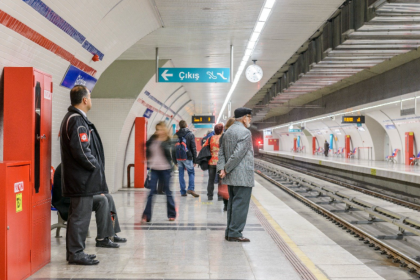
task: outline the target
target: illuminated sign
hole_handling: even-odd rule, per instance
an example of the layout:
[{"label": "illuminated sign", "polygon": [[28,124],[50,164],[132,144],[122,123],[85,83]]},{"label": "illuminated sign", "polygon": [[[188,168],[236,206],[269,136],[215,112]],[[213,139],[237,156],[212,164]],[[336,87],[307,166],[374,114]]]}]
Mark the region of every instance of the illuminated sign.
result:
[{"label": "illuminated sign", "polygon": [[349,123],[360,124],[365,123],[365,116],[343,116],[342,119],[342,123]]},{"label": "illuminated sign", "polygon": [[193,116],[192,119],[192,123],[195,124],[214,124],[215,122],[215,116]]}]

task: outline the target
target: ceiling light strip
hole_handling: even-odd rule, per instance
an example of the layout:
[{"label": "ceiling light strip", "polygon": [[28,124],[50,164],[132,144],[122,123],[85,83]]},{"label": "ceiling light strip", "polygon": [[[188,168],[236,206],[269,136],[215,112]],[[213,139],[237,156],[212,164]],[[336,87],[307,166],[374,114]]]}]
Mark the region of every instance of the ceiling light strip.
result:
[{"label": "ceiling light strip", "polygon": [[267,128],[262,129],[262,130],[266,130],[277,129],[291,126],[303,123],[311,122],[324,119],[330,118],[332,117],[345,115],[359,112],[377,108],[390,105],[401,103],[403,102],[417,99],[417,97],[410,97],[412,98],[400,99],[402,100],[393,101],[377,105],[367,107],[359,109],[341,113],[334,114],[326,116],[310,119],[305,120],[301,120],[297,122]]},{"label": "ceiling light strip", "polygon": [[228,93],[221,109],[216,123],[219,122],[228,103],[234,91],[245,68],[245,67],[249,60],[253,52],[261,34],[264,27],[271,13],[271,11],[276,1],[277,0],[266,0],[260,12],[259,18],[254,27],[253,32],[250,37],[248,44],[241,62],[238,68],[233,81],[230,89]]}]

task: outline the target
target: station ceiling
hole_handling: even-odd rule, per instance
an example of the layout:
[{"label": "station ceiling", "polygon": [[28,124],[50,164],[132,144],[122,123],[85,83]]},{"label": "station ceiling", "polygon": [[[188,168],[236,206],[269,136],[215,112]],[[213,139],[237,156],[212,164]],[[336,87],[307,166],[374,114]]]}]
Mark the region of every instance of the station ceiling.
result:
[{"label": "station ceiling", "polygon": [[[260,12],[264,4],[265,0],[229,0],[221,1],[207,0],[203,1],[165,0],[154,0],[156,16],[160,21],[162,27],[144,37],[121,55],[118,60],[155,60],[155,48],[158,47],[160,59],[172,60],[175,67],[230,67],[230,45],[234,45],[234,74],[239,66],[255,24],[258,20]],[[258,83],[250,83],[243,74],[232,96],[232,110],[246,104],[268,81],[274,77],[279,68],[289,60],[308,38],[312,36],[341,5],[344,0],[277,0],[265,27],[247,65],[252,64],[252,60],[257,60],[257,64],[262,67],[264,74],[263,79]],[[226,96],[230,88],[230,84],[183,84],[190,97],[194,101],[196,114],[212,113],[219,115]]]}]

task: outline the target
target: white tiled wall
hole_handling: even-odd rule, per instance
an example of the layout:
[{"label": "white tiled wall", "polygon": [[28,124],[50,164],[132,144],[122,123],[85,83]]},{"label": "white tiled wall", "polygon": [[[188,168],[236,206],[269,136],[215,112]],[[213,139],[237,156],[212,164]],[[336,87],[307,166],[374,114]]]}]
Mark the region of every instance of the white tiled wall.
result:
[{"label": "white tiled wall", "polygon": [[[128,114],[121,131],[120,137],[118,145],[117,158],[115,162],[115,168],[114,191],[126,185],[126,169],[127,165],[134,162],[134,142],[130,135],[131,130],[136,117],[142,117],[146,109],[144,105],[138,102],[139,98],[158,109],[160,108],[160,105],[145,96],[144,92],[147,90],[160,101],[170,106],[172,104],[171,109],[176,112],[186,102],[190,99],[188,93],[184,94],[175,102],[175,99],[179,96],[176,94],[170,98],[169,97],[179,86],[178,84],[168,83],[155,83],[155,76],[153,76],[141,91]],[[190,121],[194,111],[194,104],[191,102],[180,110],[176,119],[177,120],[185,119]],[[155,113],[150,117],[148,127],[148,134],[149,136],[154,133],[154,127],[156,123],[166,118],[161,114]],[[169,60],[163,67],[173,67],[172,63]],[[167,110],[163,109],[161,110],[165,112]]]},{"label": "white tiled wall", "polygon": [[[128,48],[143,37],[159,27],[158,21],[148,0],[125,1],[113,0],[65,1],[43,0],[47,5],[85,36],[97,48],[105,54],[104,60],[97,62],[91,61],[92,55],[72,38],[50,22],[24,2],[20,0],[0,0],[0,9],[27,25],[34,30],[74,55],[78,59],[97,70],[96,78],[99,78],[102,72],[118,57]],[[33,67],[52,75],[54,86],[52,112],[53,116],[52,125],[52,166],[57,166],[60,161],[58,134],[60,123],[70,104],[69,97],[69,89],[59,86],[64,75],[70,63],[3,25],[0,24],[0,76],[2,80],[3,67],[10,66]],[[3,128],[2,118],[3,107],[0,102],[0,159],[3,158]],[[3,101],[2,83],[0,89],[0,100]]]},{"label": "white tiled wall", "polygon": [[108,186],[110,190],[114,190],[114,178],[115,162],[117,155],[117,151],[118,143],[123,125],[128,113],[130,110],[135,100],[133,99],[98,99],[92,98],[92,108],[88,113],[88,118],[96,127],[100,135],[104,147],[106,164],[105,169]]}]

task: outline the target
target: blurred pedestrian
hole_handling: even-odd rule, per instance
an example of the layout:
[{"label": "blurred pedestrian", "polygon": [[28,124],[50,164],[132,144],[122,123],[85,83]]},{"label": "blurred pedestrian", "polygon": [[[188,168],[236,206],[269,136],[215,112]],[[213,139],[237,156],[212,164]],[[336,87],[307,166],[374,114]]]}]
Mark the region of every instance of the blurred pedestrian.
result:
[{"label": "blurred pedestrian", "polygon": [[224,124],[220,123],[216,125],[214,129],[215,135],[209,137],[205,143],[204,146],[205,146],[209,145],[211,156],[210,160],[208,161],[209,169],[209,178],[208,182],[207,191],[208,200],[213,200],[213,198],[215,179],[216,175],[219,176],[216,172],[218,160],[219,147],[220,143],[219,142],[221,135],[223,131],[223,125]]},{"label": "blurred pedestrian", "polygon": [[215,133],[213,130],[208,130],[206,135],[204,136],[202,140],[201,144],[203,147],[208,138],[216,134]]},{"label": "blurred pedestrian", "polygon": [[327,140],[325,140],[324,147],[324,153],[325,157],[328,157],[329,147],[329,142],[328,144]]},{"label": "blurred pedestrian", "polygon": [[[219,197],[220,195],[223,199],[224,205],[223,211],[227,211],[228,202],[229,196],[228,189],[227,185],[222,183],[222,180],[219,180],[218,185]],[[224,135],[230,126],[234,123],[235,123],[235,118],[231,118],[226,122],[225,129],[224,133],[222,134],[219,140],[219,151],[222,146],[223,140]]]},{"label": "blurred pedestrian", "polygon": [[173,149],[172,141],[167,130],[165,122],[161,121],[156,126],[156,131],[146,143],[146,156],[148,161],[148,165],[151,171],[151,178],[149,183],[150,191],[147,199],[147,203],[143,215],[142,222],[150,222],[152,217],[153,197],[156,191],[158,180],[164,182],[164,191],[167,197],[167,216],[170,221],[174,221],[176,217],[175,203],[170,188],[170,179],[173,166],[172,163]]},{"label": "blurred pedestrian", "polygon": [[245,226],[249,207],[252,190],[254,186],[254,161],[252,137],[251,131],[247,129],[251,124],[251,116],[252,110],[248,108],[239,108],[234,111],[235,122],[226,132],[223,137],[223,142],[219,152],[219,160],[217,165],[217,169],[224,183],[228,185],[229,197],[227,217],[227,227],[225,233],[225,239],[229,241],[240,242],[251,242],[248,238],[243,237],[242,232]]},{"label": "blurred pedestrian", "polygon": [[[179,173],[179,179],[181,196],[187,196],[187,193],[192,195],[194,197],[199,197],[199,195],[194,191],[195,187],[195,170],[197,154],[196,148],[195,137],[193,133],[188,128],[186,120],[181,120],[179,123],[180,130],[175,134],[178,136],[178,140],[175,146],[175,154],[174,159],[175,163],[178,167]],[[184,177],[184,170],[186,169],[188,173],[189,181],[188,189],[186,192],[186,185]]]}]

